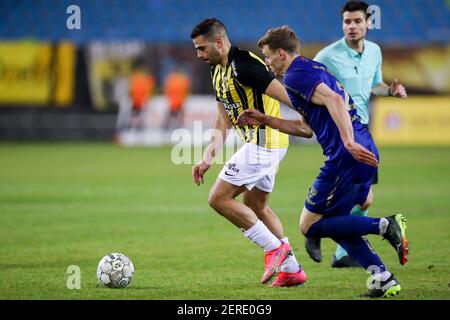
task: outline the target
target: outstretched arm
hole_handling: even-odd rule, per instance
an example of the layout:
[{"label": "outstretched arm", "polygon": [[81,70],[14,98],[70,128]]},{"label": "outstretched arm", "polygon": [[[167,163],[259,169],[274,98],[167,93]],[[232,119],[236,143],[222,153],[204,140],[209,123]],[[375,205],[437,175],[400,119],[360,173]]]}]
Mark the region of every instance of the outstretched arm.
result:
[{"label": "outstretched arm", "polygon": [[301,129],[301,124],[303,120],[288,120],[275,117],[264,114],[259,111],[255,109],[247,109],[239,115],[237,120],[237,124],[242,126],[247,125],[255,126],[260,125],[265,125],[271,128],[276,129],[284,133],[309,138],[313,137],[313,131],[311,130],[306,132]]},{"label": "outstretched arm", "polygon": [[[313,136],[313,132],[309,125],[306,122],[303,117],[300,116],[300,119],[294,120],[284,120],[289,122],[288,126],[287,131],[279,130],[282,132],[292,135],[310,138]],[[277,79],[273,79],[269,85],[266,89],[265,94],[283,103],[292,108],[292,105],[286,90],[282,84]]]}]

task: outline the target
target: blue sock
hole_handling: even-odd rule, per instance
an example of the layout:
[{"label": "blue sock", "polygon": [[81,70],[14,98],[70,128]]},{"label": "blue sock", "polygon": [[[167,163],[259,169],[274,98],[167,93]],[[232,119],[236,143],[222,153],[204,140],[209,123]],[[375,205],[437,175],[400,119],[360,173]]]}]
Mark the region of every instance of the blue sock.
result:
[{"label": "blue sock", "polygon": [[363,217],[348,215],[347,216],[343,216],[324,218],[314,223],[309,229],[306,235],[308,237],[319,238],[323,238],[327,237],[332,238],[346,238],[371,234],[375,234],[379,235],[380,232],[379,227],[380,218]]},{"label": "blue sock", "polygon": [[[341,259],[345,256],[348,256],[348,254],[344,248],[341,247],[343,246],[338,245],[336,249],[335,254],[336,260],[340,260]],[[358,216],[367,216],[368,214],[368,210],[363,210],[358,206],[354,206],[351,212],[351,215]]]},{"label": "blue sock", "polygon": [[384,264],[371,246],[366,237],[360,236],[345,238],[333,238],[333,240],[337,242],[349,253],[350,257],[357,261],[364,268],[369,271],[373,273],[379,273],[383,272],[387,270]]}]

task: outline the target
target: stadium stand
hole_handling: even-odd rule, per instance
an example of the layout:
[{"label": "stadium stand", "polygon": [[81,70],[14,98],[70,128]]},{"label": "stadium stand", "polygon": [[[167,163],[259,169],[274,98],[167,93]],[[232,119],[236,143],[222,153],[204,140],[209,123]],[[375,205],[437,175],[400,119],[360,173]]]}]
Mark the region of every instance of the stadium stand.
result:
[{"label": "stadium stand", "polygon": [[[341,31],[336,27],[340,22],[336,13],[345,1],[335,1],[319,0],[313,1],[283,0],[277,1],[276,5],[261,5],[261,0],[248,0],[208,1],[206,6],[204,0],[134,0],[130,1],[104,0],[79,0],[75,3],[80,7],[82,16],[82,32],[71,32],[65,27],[67,17],[66,8],[75,2],[68,0],[57,1],[47,0],[2,0],[0,4],[1,19],[0,28],[0,40],[30,38],[48,41],[70,40],[81,45],[94,40],[109,41],[138,39],[149,42],[188,42],[192,26],[205,17],[214,16],[225,21],[234,40],[240,42],[253,41],[270,27],[287,24],[294,28],[304,42],[330,42],[341,37]],[[384,0],[369,2],[382,8],[381,15],[382,31],[372,30],[371,40],[384,44],[404,46],[413,44],[446,43],[450,37],[450,13],[449,2],[444,0]],[[240,15],[236,15],[236,8],[239,8]]]}]

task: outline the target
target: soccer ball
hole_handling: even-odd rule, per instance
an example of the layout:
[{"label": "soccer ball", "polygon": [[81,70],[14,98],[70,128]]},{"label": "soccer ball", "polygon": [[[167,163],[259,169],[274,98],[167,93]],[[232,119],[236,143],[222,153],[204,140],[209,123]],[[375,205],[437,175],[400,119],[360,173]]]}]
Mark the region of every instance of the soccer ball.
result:
[{"label": "soccer ball", "polygon": [[98,265],[97,272],[97,278],[101,285],[112,288],[122,288],[127,286],[131,282],[134,272],[134,266],[130,259],[126,256],[120,253],[112,253],[103,257],[100,261]]}]

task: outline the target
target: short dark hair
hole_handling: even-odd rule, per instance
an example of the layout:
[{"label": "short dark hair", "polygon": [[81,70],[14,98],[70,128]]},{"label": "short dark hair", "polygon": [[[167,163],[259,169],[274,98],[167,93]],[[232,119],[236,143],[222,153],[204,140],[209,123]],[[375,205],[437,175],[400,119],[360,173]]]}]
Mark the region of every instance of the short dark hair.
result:
[{"label": "short dark hair", "polygon": [[362,1],[356,1],[352,0],[350,1],[349,1],[342,7],[341,12],[341,16],[343,16],[344,12],[350,12],[361,11],[364,13],[366,20],[370,17],[371,14],[368,11],[368,7],[370,6],[366,3]]},{"label": "short dark hair", "polygon": [[266,33],[258,42],[258,47],[261,48],[266,44],[272,50],[282,49],[291,54],[298,52],[300,46],[300,42],[295,33],[289,26],[285,25],[280,27],[269,29]]},{"label": "short dark hair", "polygon": [[227,36],[227,31],[225,25],[219,20],[215,18],[209,18],[204,20],[194,27],[191,33],[191,39],[193,39],[199,36],[203,36],[208,39],[211,40],[217,36],[219,35],[222,36]]}]

